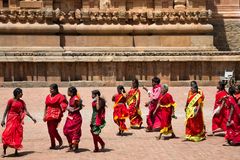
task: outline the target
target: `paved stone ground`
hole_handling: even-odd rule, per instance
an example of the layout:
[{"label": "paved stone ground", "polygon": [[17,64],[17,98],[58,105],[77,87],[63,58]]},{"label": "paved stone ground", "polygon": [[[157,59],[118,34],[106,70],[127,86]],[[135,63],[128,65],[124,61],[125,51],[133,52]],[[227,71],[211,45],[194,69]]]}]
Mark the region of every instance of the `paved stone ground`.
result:
[{"label": "paved stone ground", "polygon": [[[49,88],[23,88],[24,95],[23,98],[27,105],[29,111],[33,116],[37,118],[37,124],[34,124],[29,118],[25,118],[23,148],[20,153],[20,157],[18,158],[13,157],[14,149],[7,149],[7,154],[11,154],[6,159],[74,159],[82,159],[94,160],[99,159],[110,160],[122,160],[129,159],[134,160],[145,159],[184,160],[191,160],[196,159],[200,160],[205,159],[223,159],[240,160],[240,147],[224,146],[225,141],[223,137],[215,137],[209,136],[205,141],[197,143],[189,142],[183,142],[184,138],[184,112],[183,110],[186,99],[188,88],[184,87],[176,87],[170,88],[170,92],[173,96],[178,105],[176,112],[178,119],[173,121],[174,130],[179,139],[163,140],[157,141],[154,137],[159,133],[146,133],[144,129],[138,130],[133,130],[129,129],[127,136],[119,137],[115,135],[117,131],[117,126],[113,123],[112,116],[112,108],[113,104],[111,100],[112,95],[116,92],[116,88],[99,88],[106,99],[108,104],[107,113],[107,125],[103,130],[101,135],[106,143],[106,151],[99,153],[93,153],[93,144],[91,135],[89,131],[89,124],[91,116],[91,91],[95,88],[78,88],[86,106],[82,111],[83,121],[82,134],[79,153],[67,153],[67,147],[60,150],[48,150],[50,143],[47,131],[47,126],[42,120],[45,96],[49,93]],[[208,133],[209,135],[211,132],[211,117],[214,100],[214,96],[216,91],[216,87],[202,87],[206,97],[204,108],[204,115]],[[12,97],[13,88],[0,88],[0,118],[2,119],[3,112],[8,99]],[[143,107],[143,103],[148,99],[146,93],[142,90],[142,107],[144,122],[144,126],[146,119],[147,109]],[[65,137],[63,134],[62,129],[65,122],[66,113],[59,127],[59,131],[64,141],[64,146],[67,146],[67,142]],[[60,88],[60,92],[66,94],[67,92],[67,88]],[[0,130],[1,134],[3,130],[2,127]],[[129,127],[129,121],[127,123]]]}]

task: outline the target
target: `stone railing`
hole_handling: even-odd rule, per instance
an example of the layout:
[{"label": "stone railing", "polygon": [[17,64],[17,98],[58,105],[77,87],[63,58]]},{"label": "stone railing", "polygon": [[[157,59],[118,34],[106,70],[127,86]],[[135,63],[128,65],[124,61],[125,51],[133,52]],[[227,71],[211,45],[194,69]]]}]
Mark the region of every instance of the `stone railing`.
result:
[{"label": "stone railing", "polygon": [[178,23],[182,24],[199,23],[204,23],[202,24],[208,23],[208,21],[211,17],[212,14],[210,10],[186,10],[150,11],[139,11],[141,12],[133,11],[116,11],[84,10],[80,10],[78,9],[74,11],[70,11],[66,13],[59,9],[53,10],[9,10],[3,9],[5,10],[0,10],[0,22],[3,23],[23,23],[21,24],[28,23],[45,23],[52,24],[50,23],[65,24],[67,23],[72,24],[78,24],[82,23],[91,24],[154,24],[152,23],[161,24],[174,24]]}]

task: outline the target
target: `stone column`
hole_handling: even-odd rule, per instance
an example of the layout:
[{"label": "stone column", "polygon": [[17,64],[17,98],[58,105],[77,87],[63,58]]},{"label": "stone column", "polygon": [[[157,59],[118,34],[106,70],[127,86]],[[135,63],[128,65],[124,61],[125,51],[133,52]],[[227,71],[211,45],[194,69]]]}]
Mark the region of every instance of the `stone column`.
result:
[{"label": "stone column", "polygon": [[3,0],[0,0],[0,9],[3,8]]},{"label": "stone column", "polygon": [[154,6],[155,10],[166,8],[171,9],[173,8],[173,0],[154,0]]},{"label": "stone column", "polygon": [[99,4],[100,3],[100,5],[99,5],[101,10],[105,10],[110,8],[111,4],[111,1],[109,0],[100,0]]},{"label": "stone column", "polygon": [[16,8],[17,6],[17,1],[15,0],[9,0],[9,8]]},{"label": "stone column", "polygon": [[53,0],[43,0],[43,4],[45,8],[53,9]]},{"label": "stone column", "polygon": [[186,7],[186,0],[174,0],[174,9],[185,9]]},{"label": "stone column", "polygon": [[202,9],[206,9],[206,0],[187,0],[187,8],[193,8]]}]

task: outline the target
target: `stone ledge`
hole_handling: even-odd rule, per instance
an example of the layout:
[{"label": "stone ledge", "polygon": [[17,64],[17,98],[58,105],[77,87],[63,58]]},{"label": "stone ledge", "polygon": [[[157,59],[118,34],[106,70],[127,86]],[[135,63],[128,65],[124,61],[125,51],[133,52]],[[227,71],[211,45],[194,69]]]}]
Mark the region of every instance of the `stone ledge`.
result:
[{"label": "stone ledge", "polygon": [[0,62],[154,62],[158,61],[173,62],[185,62],[189,61],[196,62],[202,61],[201,62],[226,61],[225,62],[233,61],[232,62],[240,61],[240,54],[236,55],[232,55],[212,56],[211,55],[207,56],[195,55],[191,55],[185,56],[187,55],[179,56],[170,55],[168,56],[117,56],[5,56],[0,56]]},{"label": "stone ledge", "polygon": [[[58,87],[67,87],[71,86],[82,87],[114,87],[118,85],[123,85],[126,87],[130,87],[131,85],[131,81],[82,81],[58,82],[54,82],[36,81],[15,81],[13,82],[0,82],[0,87],[24,87],[28,88],[37,87],[49,87],[51,83],[56,83],[60,86]],[[200,86],[214,86],[217,84],[218,80],[206,81],[208,80],[202,81],[204,80],[199,80],[197,81],[199,85]],[[167,83],[171,86],[189,86],[190,82],[191,81],[171,81]],[[151,81],[143,80],[138,81],[143,85],[147,86],[151,86]]]}]

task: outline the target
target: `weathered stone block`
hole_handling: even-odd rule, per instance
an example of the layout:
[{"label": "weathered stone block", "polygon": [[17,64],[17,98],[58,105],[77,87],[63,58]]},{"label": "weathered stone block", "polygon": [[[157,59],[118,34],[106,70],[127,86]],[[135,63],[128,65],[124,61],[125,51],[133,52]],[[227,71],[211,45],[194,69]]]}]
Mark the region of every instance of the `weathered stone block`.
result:
[{"label": "weathered stone block", "polygon": [[20,1],[20,8],[27,9],[38,9],[43,7],[43,2],[41,1]]},{"label": "weathered stone block", "polygon": [[0,37],[0,41],[1,47],[40,47],[38,46],[47,47],[58,47],[60,44],[60,38],[59,36],[51,35],[1,35]]},{"label": "weathered stone block", "polygon": [[46,74],[48,83],[49,82],[60,82],[61,80],[61,71],[62,73],[61,67],[61,63],[47,63],[46,66],[47,64]]},{"label": "weathered stone block", "polygon": [[77,36],[66,35],[68,36],[65,36],[65,46],[68,47],[131,47],[132,45],[132,36],[92,36],[94,35],[85,36],[81,35]]}]

